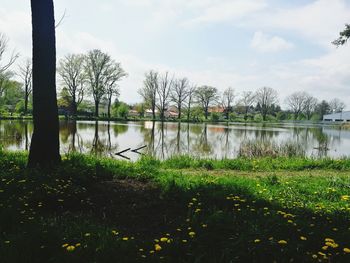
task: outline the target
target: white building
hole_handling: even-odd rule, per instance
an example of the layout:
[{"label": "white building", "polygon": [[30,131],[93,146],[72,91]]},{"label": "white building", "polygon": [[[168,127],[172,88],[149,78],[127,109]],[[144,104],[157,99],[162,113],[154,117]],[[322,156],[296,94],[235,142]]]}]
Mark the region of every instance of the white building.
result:
[{"label": "white building", "polygon": [[342,112],[336,113],[325,115],[323,117],[323,121],[336,122],[350,122],[350,111],[346,111]]}]

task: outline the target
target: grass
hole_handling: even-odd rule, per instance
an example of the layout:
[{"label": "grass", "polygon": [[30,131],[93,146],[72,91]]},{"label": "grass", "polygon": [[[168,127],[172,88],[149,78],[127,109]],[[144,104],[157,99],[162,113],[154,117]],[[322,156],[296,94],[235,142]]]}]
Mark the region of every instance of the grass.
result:
[{"label": "grass", "polygon": [[350,262],[350,160],[320,160],[297,157],[288,157],[252,159],[242,158],[231,160],[203,160],[182,156],[163,161],[145,158],[135,163],[77,155],[65,156],[60,167],[52,171],[25,169],[26,154],[0,151],[0,262],[294,262]]}]

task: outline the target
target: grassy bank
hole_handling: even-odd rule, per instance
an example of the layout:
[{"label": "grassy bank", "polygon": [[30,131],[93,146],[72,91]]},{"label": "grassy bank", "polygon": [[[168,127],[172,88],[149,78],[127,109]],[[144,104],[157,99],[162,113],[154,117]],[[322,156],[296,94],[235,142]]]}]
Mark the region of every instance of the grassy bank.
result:
[{"label": "grassy bank", "polygon": [[188,157],[175,157],[163,162],[151,159],[143,159],[135,163],[77,155],[65,156],[61,166],[54,171],[24,169],[27,155],[21,153],[0,152],[0,262],[275,262],[350,262],[350,160],[317,160],[301,158],[275,158],[223,160],[201,160]]}]

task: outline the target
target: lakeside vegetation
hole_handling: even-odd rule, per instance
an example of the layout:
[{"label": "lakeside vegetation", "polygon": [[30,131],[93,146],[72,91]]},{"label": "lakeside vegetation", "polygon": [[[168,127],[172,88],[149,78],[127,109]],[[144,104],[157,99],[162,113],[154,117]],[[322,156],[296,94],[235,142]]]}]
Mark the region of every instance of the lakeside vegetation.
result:
[{"label": "lakeside vegetation", "polygon": [[348,262],[350,258],[350,198],[349,194],[350,180],[350,159],[312,159],[297,157],[261,158],[240,158],[232,160],[202,160],[184,156],[162,161],[144,158],[134,163],[74,154],[63,157],[61,164],[54,169],[26,169],[27,153],[0,151],[0,194],[1,198],[0,227],[0,262],[110,262],[116,260],[123,262],[258,262],[261,257],[268,262],[289,262],[293,261],[310,262]]}]

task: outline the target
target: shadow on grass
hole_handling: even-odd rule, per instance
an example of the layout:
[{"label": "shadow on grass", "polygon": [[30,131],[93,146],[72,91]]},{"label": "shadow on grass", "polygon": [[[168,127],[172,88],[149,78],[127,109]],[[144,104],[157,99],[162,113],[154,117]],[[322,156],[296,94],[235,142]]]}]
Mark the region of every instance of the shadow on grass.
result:
[{"label": "shadow on grass", "polygon": [[0,196],[1,200],[0,223],[0,262],[183,262],[314,262],[319,260],[327,262],[349,262],[349,257],[343,249],[350,246],[349,218],[347,212],[327,214],[298,207],[290,208],[283,207],[277,200],[266,200],[261,198],[248,187],[240,182],[223,185],[209,182],[191,183],[173,180],[172,174],[162,181],[162,174],[153,167],[139,166],[121,162],[113,163],[97,163],[91,159],[71,159],[65,162],[55,171],[25,170],[18,159],[10,157],[12,163],[4,157],[0,162],[1,170]]}]

